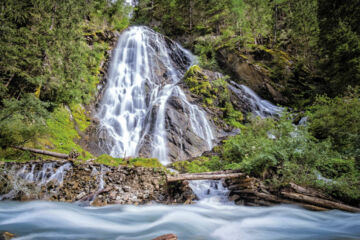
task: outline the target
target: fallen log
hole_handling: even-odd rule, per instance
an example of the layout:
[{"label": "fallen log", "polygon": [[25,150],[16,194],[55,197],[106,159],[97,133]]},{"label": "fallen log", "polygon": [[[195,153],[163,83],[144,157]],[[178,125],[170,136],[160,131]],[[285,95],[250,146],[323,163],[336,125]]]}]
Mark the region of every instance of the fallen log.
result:
[{"label": "fallen log", "polygon": [[183,174],[172,176],[167,175],[167,181],[170,182],[180,181],[187,180],[216,180],[234,178],[243,177],[246,175],[243,173],[231,173],[211,174],[203,174],[200,173],[196,174]]},{"label": "fallen log", "polygon": [[220,171],[208,172],[192,173],[194,175],[211,175],[222,174],[237,173],[242,173],[242,171],[238,169],[234,170],[226,170]]},{"label": "fallen log", "polygon": [[28,151],[33,153],[45,155],[62,159],[74,159],[78,157],[79,155],[79,154],[75,152],[71,152],[70,154],[66,154],[54,152],[43,150],[30,148],[18,146],[13,147],[13,148],[24,151]]},{"label": "fallen log", "polygon": [[300,194],[303,194],[309,196],[321,198],[329,199],[329,197],[322,193],[313,189],[305,188],[294,183],[290,182],[289,185],[294,191]]},{"label": "fallen log", "polygon": [[350,212],[360,212],[360,209],[355,207],[350,206],[340,203],[315,197],[307,196],[302,194],[296,193],[286,192],[282,191],[281,194],[286,197],[295,200],[300,201],[324,208],[333,209],[337,209]]}]

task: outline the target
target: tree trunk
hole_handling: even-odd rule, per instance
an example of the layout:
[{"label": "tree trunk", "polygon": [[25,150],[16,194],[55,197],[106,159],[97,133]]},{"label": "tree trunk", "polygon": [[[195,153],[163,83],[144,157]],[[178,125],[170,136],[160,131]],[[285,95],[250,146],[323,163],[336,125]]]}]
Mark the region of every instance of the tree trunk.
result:
[{"label": "tree trunk", "polygon": [[236,178],[243,177],[246,175],[243,173],[215,173],[217,174],[205,173],[206,174],[200,173],[202,174],[182,174],[174,176],[167,176],[167,181],[170,182],[180,181],[187,180],[218,180],[223,179]]},{"label": "tree trunk", "polygon": [[307,196],[302,194],[287,192],[281,192],[282,195],[286,197],[291,199],[308,203],[318,206],[331,209],[337,209],[350,212],[360,212],[360,209],[355,207],[350,206],[340,203],[327,200],[315,197]]},{"label": "tree trunk", "polygon": [[13,148],[24,151],[28,151],[33,153],[45,155],[54,157],[63,159],[67,159],[71,158],[70,154],[65,154],[54,152],[44,150],[29,148],[18,146],[17,146]]},{"label": "tree trunk", "polygon": [[190,31],[192,31],[193,21],[192,23],[193,16],[193,12],[192,14],[193,10],[193,0],[190,0],[190,6],[189,13],[189,17],[190,27],[189,25]]}]

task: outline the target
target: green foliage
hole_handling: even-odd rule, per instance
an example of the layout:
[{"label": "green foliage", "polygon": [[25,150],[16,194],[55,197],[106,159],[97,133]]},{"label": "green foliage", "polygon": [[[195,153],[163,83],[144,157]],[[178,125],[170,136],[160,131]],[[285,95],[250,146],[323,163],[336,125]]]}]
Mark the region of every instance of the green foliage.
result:
[{"label": "green foliage", "polygon": [[230,100],[230,93],[227,86],[227,77],[222,78],[218,78],[214,80],[209,80],[209,76],[198,66],[194,64],[187,72],[184,77],[184,82],[189,88],[191,92],[201,97],[202,100],[207,107],[213,109],[218,112],[218,111],[222,112],[222,117],[226,123],[233,127],[238,128],[242,127],[241,121],[243,120],[243,114],[239,111],[235,110]]},{"label": "green foliage", "polygon": [[360,104],[359,93],[356,92],[351,95],[343,97],[330,98],[325,96],[321,96],[317,97],[316,102],[309,108],[310,124],[310,131],[317,139],[325,139],[329,138],[336,150],[348,156],[355,157],[360,163]]},{"label": "green foliage", "polygon": [[[35,143],[35,147],[42,148],[46,147],[50,147],[53,151],[67,154],[74,150],[80,153],[79,160],[87,160],[93,157],[90,153],[82,149],[76,142],[80,137],[78,133],[75,128],[73,120],[71,120],[69,111],[63,107],[59,107],[53,112],[46,122],[47,126],[47,134],[40,137],[36,139]],[[84,119],[78,118],[74,120],[80,122]],[[79,125],[83,125],[83,123]]]},{"label": "green foliage", "polygon": [[95,163],[111,166],[115,166],[124,165],[125,163],[125,161],[121,158],[114,158],[109,155],[105,154],[104,154],[102,155],[101,155],[95,159]]},{"label": "green foliage", "polygon": [[80,104],[72,105],[71,104],[70,108],[72,115],[75,121],[77,126],[81,132],[83,132],[90,126],[90,122],[89,113],[87,113],[85,108]]},{"label": "green foliage", "polygon": [[[35,0],[15,1],[5,0],[0,3],[1,12],[0,17],[1,24],[0,29],[0,53],[2,57],[0,61],[0,101],[1,147],[25,143],[40,135],[45,126],[45,121],[49,113],[62,104],[71,104],[88,103],[94,95],[99,78],[100,65],[110,45],[93,35],[94,31],[102,32],[106,29],[110,30],[114,29],[123,30],[128,24],[128,10],[124,6],[122,0],[113,2],[106,0],[77,1],[73,0],[67,1],[39,1]],[[82,131],[85,126],[80,126]]]},{"label": "green foliage", "polygon": [[113,166],[126,165],[138,167],[157,168],[164,168],[161,163],[157,159],[153,158],[139,158],[141,157],[135,158],[130,158],[126,159],[122,158],[114,158],[106,154],[103,154],[95,159],[95,163],[102,164],[110,166]]},{"label": "green foliage", "polygon": [[357,0],[341,1],[334,1],[318,0],[319,4],[318,15],[320,30],[319,48],[321,49],[322,60],[321,58],[321,68],[325,76],[325,78],[330,85],[326,91],[333,96],[334,96],[347,90],[347,86],[355,86],[360,84],[360,33],[358,20],[360,17],[360,6]]},{"label": "green foliage", "polygon": [[191,161],[179,161],[172,164],[172,167],[177,170],[181,172],[195,173],[215,171],[223,168],[223,166],[219,157],[217,156],[213,156],[211,157],[200,157],[195,159]]},{"label": "green foliage", "polygon": [[236,128],[242,128],[243,126],[241,122],[243,121],[243,116],[242,112],[235,110],[232,105],[231,102],[226,102],[225,106],[225,110],[223,115],[226,123]]},{"label": "green foliage", "polygon": [[[348,202],[353,202],[360,198],[360,170],[356,168],[354,159],[345,156],[335,151],[330,141],[319,141],[311,135],[307,126],[294,126],[289,119],[290,115],[284,114],[280,120],[252,118],[249,124],[244,127],[239,135],[229,138],[218,151],[219,156],[207,157],[201,157],[191,161],[185,161],[174,163],[173,166],[178,170],[182,172],[193,172],[212,171],[228,169],[240,169],[249,174],[263,179],[272,184],[273,187],[280,187],[285,186],[290,182],[321,189],[338,198]],[[331,179],[326,182],[318,177],[319,174],[323,177]]]},{"label": "green foliage", "polygon": [[194,47],[195,54],[199,56],[199,60],[201,67],[212,70],[218,70],[220,69],[217,63],[216,58],[216,54],[214,46],[214,43],[211,42],[206,40],[202,41],[198,41],[198,42]]},{"label": "green foliage", "polygon": [[129,161],[130,165],[137,167],[157,168],[164,168],[164,166],[157,160],[159,159],[153,158],[144,158],[138,157],[136,158],[131,158]]},{"label": "green foliage", "polygon": [[342,177],[343,175],[350,174],[355,172],[355,161],[352,159],[333,158],[329,158],[324,161],[319,161],[317,165],[317,169],[326,177],[331,179],[338,178]]},{"label": "green foliage", "polygon": [[9,99],[3,99],[3,106],[0,111],[0,147],[4,148],[8,146],[14,146],[25,143],[30,140],[35,138],[40,135],[43,131],[45,124],[44,120],[48,113],[46,109],[49,105],[46,103],[42,102],[33,95],[31,94],[27,94],[19,100],[13,98]]},{"label": "green foliage", "polygon": [[[359,180],[359,171],[355,169],[355,164],[353,159],[349,159],[335,151],[332,145],[329,141],[324,141],[320,142],[312,137],[306,126],[299,126],[295,127],[290,120],[287,120],[288,116],[284,115],[279,122],[269,119],[253,119],[250,124],[238,135],[226,141],[223,151],[223,157],[228,163],[224,168],[239,168],[255,176],[266,178],[279,185],[285,185],[291,181],[320,188],[334,195],[339,196],[348,201],[352,201],[360,197]],[[317,179],[316,172],[331,179],[335,183],[344,187],[336,189],[331,183],[323,184],[323,181]]]}]

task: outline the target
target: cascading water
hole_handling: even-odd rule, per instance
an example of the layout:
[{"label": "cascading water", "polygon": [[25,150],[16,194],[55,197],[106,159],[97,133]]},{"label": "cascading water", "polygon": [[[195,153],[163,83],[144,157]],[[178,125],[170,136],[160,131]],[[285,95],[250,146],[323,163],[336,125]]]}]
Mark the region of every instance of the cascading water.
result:
[{"label": "cascading water", "polygon": [[271,116],[279,116],[283,110],[283,108],[274,105],[268,101],[260,98],[255,92],[248,87],[247,86],[238,84],[232,81],[231,80],[229,85],[228,85],[232,92],[233,92],[249,106],[252,113],[263,118]]},{"label": "cascading water", "polygon": [[189,181],[189,185],[194,193],[197,197],[199,199],[199,203],[212,204],[228,204],[226,205],[231,204],[228,199],[229,190],[223,186],[223,182],[220,180],[196,180],[192,181]]},{"label": "cascading water", "polygon": [[[228,85],[231,91],[237,95],[241,99],[249,106],[251,111],[254,115],[262,118],[269,117],[279,116],[283,110],[281,107],[278,107],[265,100],[260,98],[256,93],[246,86],[238,84],[232,81]],[[202,180],[198,181],[190,181],[190,186],[200,201],[200,203],[223,204],[230,204],[228,197],[228,189],[224,188],[221,181],[209,180]],[[274,137],[273,135],[269,134],[269,138]]]},{"label": "cascading water", "polygon": [[[39,192],[41,187],[51,182],[58,186],[62,184],[66,172],[72,168],[71,163],[66,163],[62,165],[55,169],[56,162],[48,162],[50,163],[38,164],[35,163],[31,164],[26,164],[20,169],[12,168],[6,175],[12,176],[11,180],[12,190],[6,194],[0,196],[0,200],[12,199],[16,196],[18,192],[22,192],[26,195],[30,195],[34,192]],[[35,189],[31,188],[35,187]]]},{"label": "cascading water", "polygon": [[104,152],[116,157],[138,156],[145,144],[151,144],[151,156],[157,158],[164,164],[168,164],[167,141],[167,133],[165,123],[165,110],[168,99],[175,94],[181,98],[185,112],[188,112],[193,130],[200,138],[206,141],[210,150],[214,137],[210,125],[203,111],[188,102],[184,93],[176,84],[180,81],[187,69],[193,61],[193,56],[179,45],[150,29],[143,26],[134,26],[125,31],[119,38],[111,63],[107,85],[98,113],[101,124],[100,131],[100,136],[106,136],[100,145]]}]

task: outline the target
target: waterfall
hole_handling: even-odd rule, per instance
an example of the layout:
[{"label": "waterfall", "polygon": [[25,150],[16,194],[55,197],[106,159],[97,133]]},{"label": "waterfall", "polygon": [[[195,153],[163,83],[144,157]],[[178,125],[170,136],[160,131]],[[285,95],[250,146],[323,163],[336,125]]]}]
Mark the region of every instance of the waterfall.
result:
[{"label": "waterfall", "polygon": [[139,156],[139,152],[147,144],[151,146],[151,157],[157,158],[164,164],[169,163],[167,148],[167,134],[165,120],[166,105],[169,98],[175,94],[181,98],[185,111],[189,113],[191,125],[195,133],[207,143],[210,151],[214,137],[209,123],[203,111],[198,107],[189,103],[183,91],[177,85],[194,60],[190,52],[184,49],[178,44],[166,38],[162,35],[144,26],[133,26],[121,34],[112,58],[108,75],[107,85],[97,114],[101,124],[99,134],[104,137],[100,145],[104,152],[116,157],[132,157]]},{"label": "waterfall", "polygon": [[223,182],[220,180],[192,180],[194,181],[189,181],[189,185],[194,193],[197,197],[198,198],[200,203],[215,204],[230,204],[229,199],[228,201],[229,190],[223,186]]},{"label": "waterfall", "polygon": [[11,191],[3,195],[0,195],[0,200],[13,199],[19,192],[23,192],[24,195],[30,195],[33,193],[40,192],[41,187],[51,182],[56,186],[60,186],[63,182],[65,176],[67,172],[72,168],[72,164],[68,162],[64,164],[59,166],[56,162],[50,162],[42,164],[41,163],[37,164],[38,163],[25,164],[22,168],[18,169],[14,167],[9,170],[5,175],[11,176]]},{"label": "waterfall", "polygon": [[283,108],[274,105],[268,101],[260,98],[255,92],[248,87],[247,86],[238,84],[231,80],[229,85],[228,85],[232,92],[233,92],[249,106],[252,113],[263,118],[267,117],[272,116],[272,117],[279,116],[283,110]]}]

